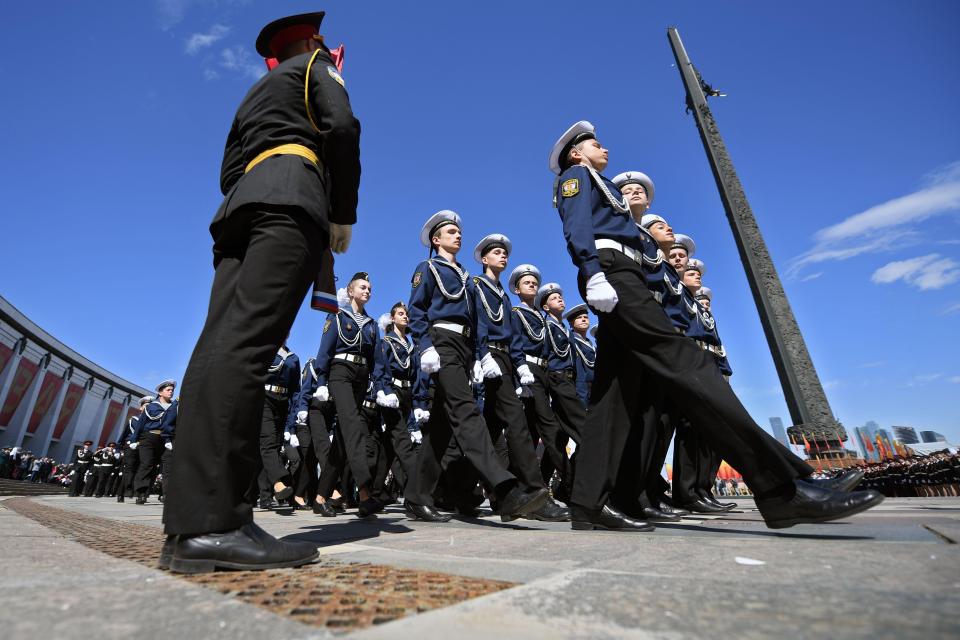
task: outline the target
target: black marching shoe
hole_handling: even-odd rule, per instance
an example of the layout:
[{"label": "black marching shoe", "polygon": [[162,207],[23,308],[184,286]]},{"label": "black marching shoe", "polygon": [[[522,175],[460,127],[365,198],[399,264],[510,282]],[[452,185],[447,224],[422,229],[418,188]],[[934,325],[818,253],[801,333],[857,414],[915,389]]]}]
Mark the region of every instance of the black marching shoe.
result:
[{"label": "black marching shoe", "polygon": [[634,519],[608,505],[604,506],[600,511],[594,511],[571,505],[572,530],[585,530],[602,529],[607,530],[644,532],[653,531],[655,527],[648,522]]},{"label": "black marching shoe", "polygon": [[146,504],[147,500],[147,497],[142,495],[138,495],[136,498],[135,503],[139,505]]},{"label": "black marching shoe", "polygon": [[735,502],[720,503],[715,496],[714,498],[713,494],[706,494],[701,496],[702,499],[710,504],[721,507],[725,510],[731,510],[737,507],[739,505]]},{"label": "black marching shoe", "polygon": [[558,502],[552,498],[548,498],[543,507],[532,512],[526,514],[523,516],[527,519],[550,522],[565,522],[570,521],[571,515],[568,507]]},{"label": "black marching shoe", "polygon": [[846,493],[822,488],[798,479],[795,484],[796,488],[794,495],[791,499],[780,498],[756,499],[756,504],[767,526],[772,529],[788,528],[797,524],[818,523],[849,517],[880,504],[884,499],[883,495],[873,489]]},{"label": "black marching shoe", "polygon": [[124,496],[125,495],[121,494],[117,496],[117,501],[118,503],[122,503],[125,501]]},{"label": "black marching shoe", "polygon": [[654,522],[681,522],[681,516],[676,514],[665,511],[652,506],[644,507],[640,506],[638,515],[640,515],[643,520]]},{"label": "black marching shoe", "polygon": [[515,485],[498,503],[501,522],[510,522],[524,515],[537,511],[543,507],[549,498],[549,491],[544,488],[528,493],[524,492],[519,486]]},{"label": "black marching shoe", "polygon": [[343,496],[339,498],[330,498],[325,502],[335,511],[339,513],[345,513],[344,501]]},{"label": "black marching shoe", "polygon": [[431,506],[415,504],[405,499],[404,504],[405,512],[408,518],[414,520],[420,520],[428,522],[448,522],[452,516],[448,514],[441,513]]},{"label": "black marching shoe", "polygon": [[686,509],[693,513],[706,514],[713,514],[724,513],[728,511],[728,509],[711,503],[699,497],[696,499],[689,502],[682,503],[682,508]]},{"label": "black marching shoe", "polygon": [[329,504],[329,501],[321,503],[314,501],[312,508],[313,513],[326,517],[334,517],[337,515],[337,511]]},{"label": "black marching shoe", "polygon": [[687,516],[692,513],[688,510],[662,502],[660,503],[655,503],[651,506],[665,513],[678,516]]},{"label": "black marching shoe", "polygon": [[170,562],[170,570],[180,573],[207,573],[217,569],[256,570],[297,567],[317,560],[319,556],[315,543],[279,540],[253,523],[228,532],[204,534],[195,536],[178,536]]},{"label": "black marching shoe", "polygon": [[263,497],[259,499],[258,504],[259,509],[268,510],[279,507],[279,503],[272,497]]},{"label": "black marching shoe", "polygon": [[863,470],[852,469],[832,478],[822,479],[804,478],[803,481],[809,484],[825,489],[841,492],[847,492],[851,491],[862,481],[864,474]]},{"label": "black marching shoe", "polygon": [[162,547],[157,566],[160,570],[165,570],[169,569],[176,542],[177,536],[175,535],[168,535]]},{"label": "black marching shoe", "polygon": [[360,518],[364,518],[372,516],[381,511],[385,508],[385,504],[373,497],[369,497],[368,499],[360,501],[358,508],[358,515]]},{"label": "black marching shoe", "polygon": [[294,489],[292,485],[285,485],[283,489],[279,491],[275,491],[273,495],[278,504],[291,497],[294,493]]}]

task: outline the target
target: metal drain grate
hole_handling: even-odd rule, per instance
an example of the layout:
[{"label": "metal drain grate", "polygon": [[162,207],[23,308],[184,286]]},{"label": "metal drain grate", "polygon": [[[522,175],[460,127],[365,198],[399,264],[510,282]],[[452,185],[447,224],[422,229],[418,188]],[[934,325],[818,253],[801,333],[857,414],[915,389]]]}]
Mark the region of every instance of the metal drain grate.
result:
[{"label": "metal drain grate", "polygon": [[[320,563],[297,569],[223,572],[195,575],[174,575],[302,623],[344,633],[449,605],[514,586],[508,582],[462,577],[443,573],[397,568],[384,565],[345,563],[322,556]],[[3,505],[84,545],[111,556],[155,567],[164,536],[160,530],[149,526],[125,523],[39,504],[24,497],[5,500]]]}]

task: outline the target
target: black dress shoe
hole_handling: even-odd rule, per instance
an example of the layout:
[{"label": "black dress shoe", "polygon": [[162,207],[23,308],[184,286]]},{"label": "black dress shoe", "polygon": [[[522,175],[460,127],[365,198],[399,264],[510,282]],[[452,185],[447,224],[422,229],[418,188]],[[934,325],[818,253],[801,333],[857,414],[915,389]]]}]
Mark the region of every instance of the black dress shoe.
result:
[{"label": "black dress shoe", "polygon": [[549,492],[545,488],[529,493],[524,492],[519,486],[514,486],[499,502],[499,510],[501,521],[506,522],[512,521],[523,515],[534,512],[542,508],[549,498]]},{"label": "black dress shoe", "polygon": [[335,517],[337,514],[336,510],[327,502],[321,503],[314,501],[312,508],[313,513],[320,515],[324,517]]},{"label": "black dress shoe", "polygon": [[549,498],[542,507],[535,511],[527,513],[524,517],[528,519],[551,522],[563,522],[570,521],[571,516],[569,508],[553,499]]},{"label": "black dress shoe", "polygon": [[206,573],[217,569],[256,570],[295,567],[315,561],[320,556],[314,543],[278,540],[255,524],[251,523],[229,532],[204,534],[195,536],[178,536],[170,562],[170,570],[181,573]]},{"label": "black dress shoe", "polygon": [[631,518],[610,506],[606,504],[600,511],[592,511],[573,505],[571,507],[572,530],[588,530],[599,529],[643,532],[652,531],[655,527],[647,522]]},{"label": "black dress shoe", "polygon": [[883,502],[883,495],[874,490],[857,491],[847,493],[825,489],[798,479],[795,484],[796,489],[793,497],[788,500],[781,498],[756,500],[756,504],[768,527],[774,529],[787,528],[798,524],[824,522],[844,518],[866,510]]},{"label": "black dress shoe", "polygon": [[279,503],[291,497],[294,493],[294,489],[292,485],[285,485],[283,489],[278,492],[275,491],[273,495],[276,501]]},{"label": "black dress shoe", "polygon": [[117,502],[119,503],[123,503],[125,501],[123,495],[119,495],[117,498]]},{"label": "black dress shoe", "polygon": [[822,479],[804,478],[803,481],[821,488],[842,492],[847,492],[851,491],[862,481],[864,474],[863,470],[852,469],[832,478]]},{"label": "black dress shoe", "polygon": [[385,506],[384,504],[375,498],[371,497],[366,500],[361,501],[358,506],[358,514],[360,518],[363,518],[371,516],[383,510]]},{"label": "black dress shoe", "polygon": [[733,509],[739,505],[734,502],[722,503],[717,500],[712,494],[701,495],[702,499],[707,502],[728,511]]},{"label": "black dress shoe", "polygon": [[136,497],[135,503],[139,505],[146,504],[147,500],[147,497],[141,495]]},{"label": "black dress shoe", "polygon": [[332,498],[327,500],[326,503],[338,513],[345,513],[344,501],[342,497],[339,498]]},{"label": "black dress shoe", "polygon": [[174,551],[177,535],[168,535],[162,547],[157,566],[160,570],[165,570],[169,569],[170,563]]},{"label": "black dress shoe", "polygon": [[690,502],[683,503],[682,507],[693,513],[710,514],[725,513],[728,509],[713,504],[706,501],[701,498],[699,498]]},{"label": "black dress shoe", "polygon": [[652,506],[657,509],[665,513],[680,516],[686,516],[692,514],[689,510],[675,506],[664,503],[660,503],[658,504],[653,504]]},{"label": "black dress shoe", "polygon": [[680,515],[673,514],[651,506],[652,507],[641,507],[639,510],[640,519],[655,522],[680,522],[681,518]]},{"label": "black dress shoe", "polygon": [[447,522],[451,519],[450,515],[441,513],[431,506],[415,504],[405,499],[404,505],[406,514],[409,519],[426,521],[427,522]]},{"label": "black dress shoe", "polygon": [[279,503],[271,497],[269,498],[261,498],[258,503],[258,508],[265,510],[269,510],[274,508],[279,507]]}]

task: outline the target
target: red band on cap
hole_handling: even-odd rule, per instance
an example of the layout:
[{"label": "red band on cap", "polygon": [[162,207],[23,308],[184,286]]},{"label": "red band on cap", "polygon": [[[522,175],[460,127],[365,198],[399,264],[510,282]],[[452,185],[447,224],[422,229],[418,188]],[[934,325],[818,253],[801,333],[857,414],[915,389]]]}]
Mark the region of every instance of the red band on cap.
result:
[{"label": "red band on cap", "polygon": [[293,25],[278,32],[269,42],[269,47],[274,55],[278,55],[291,43],[302,40],[308,40],[319,33],[315,26],[305,25]]}]

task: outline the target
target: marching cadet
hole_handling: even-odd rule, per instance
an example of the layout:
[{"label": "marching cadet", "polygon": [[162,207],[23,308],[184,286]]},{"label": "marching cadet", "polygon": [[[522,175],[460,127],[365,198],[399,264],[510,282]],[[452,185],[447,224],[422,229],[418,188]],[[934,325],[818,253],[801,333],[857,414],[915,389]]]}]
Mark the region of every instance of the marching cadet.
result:
[{"label": "marching cadet", "polygon": [[142,418],[146,405],[155,400],[154,396],[147,395],[139,398],[140,414],[130,417],[120,439],[123,447],[122,468],[120,476],[120,486],[117,492],[117,502],[124,502],[127,493],[133,491],[134,480],[139,463],[139,458],[136,448],[136,444],[139,431],[139,422]]},{"label": "marching cadet", "polygon": [[[441,461],[450,444],[455,441],[481,478],[493,490],[502,521],[508,521],[541,508],[549,496],[545,488],[528,494],[519,486],[516,477],[507,470],[496,455],[487,427],[475,403],[470,385],[476,353],[477,318],[472,298],[476,294],[474,282],[455,258],[461,247],[461,219],[455,212],[444,210],[430,216],[420,232],[421,243],[430,249],[430,257],[416,266],[412,281],[412,290],[408,308],[410,332],[420,351],[420,369],[433,376],[435,395],[428,428],[424,432],[419,454],[417,474],[409,480],[405,497],[405,508],[409,517],[436,522],[448,521],[450,516],[439,513],[434,507],[433,494],[441,473]],[[493,373],[492,358],[486,361],[487,373]]]},{"label": "marching cadet", "polygon": [[782,528],[809,522],[821,522],[852,515],[878,504],[883,496],[873,491],[842,493],[804,482],[790,464],[778,456],[726,383],[712,358],[692,341],[676,332],[647,286],[643,266],[643,244],[627,200],[614,193],[618,187],[598,173],[607,167],[608,153],[597,140],[592,125],[582,120],[571,127],[556,142],[549,156],[549,168],[556,174],[555,195],[568,251],[577,269],[584,300],[599,314],[598,351],[587,423],[579,453],[579,465],[584,471],[575,478],[572,509],[573,529],[596,528],[650,530],[650,524],[634,520],[610,507],[607,500],[615,480],[636,407],[626,406],[626,396],[640,395],[643,373],[663,388],[675,405],[682,406],[689,420],[729,462],[743,474],[757,498],[757,505],[769,528]]},{"label": "marching cadet", "polygon": [[582,303],[573,307],[564,315],[573,332],[572,340],[576,390],[585,408],[588,406],[589,392],[593,380],[596,351],[587,334],[590,329],[590,321],[587,305]]},{"label": "marching cadet", "polygon": [[[505,441],[509,471],[517,477],[520,487],[528,494],[544,489],[544,483],[522,404],[516,393],[514,379],[522,386],[534,383],[534,378],[509,315],[510,301],[500,282],[500,275],[506,268],[512,248],[509,238],[501,234],[492,234],[483,238],[474,248],[474,258],[483,266],[483,273],[474,278],[478,337],[478,347],[483,375],[483,401],[482,410],[492,441],[496,444],[502,435]],[[528,518],[547,521],[569,521],[569,509],[549,498],[540,509],[526,514]]]},{"label": "marching cadet", "polygon": [[388,314],[383,314],[379,320],[382,336],[376,355],[376,361],[373,378],[376,389],[376,403],[380,406],[384,427],[382,433],[384,461],[378,468],[378,476],[375,480],[375,485],[382,488],[386,479],[386,474],[395,459],[403,471],[403,481],[398,483],[401,489],[409,478],[414,475],[416,466],[416,453],[407,427],[413,412],[413,394],[417,376],[420,372],[416,346],[408,333],[408,317],[406,305],[402,302],[396,302]]},{"label": "marching cadet", "polygon": [[115,452],[115,442],[108,442],[106,446],[95,454],[94,461],[94,482],[95,488],[94,493],[95,497],[100,498],[106,494],[111,477],[114,472],[116,464]]},{"label": "marching cadet", "polygon": [[148,403],[144,408],[143,414],[137,426],[136,440],[129,447],[138,451],[138,468],[134,483],[137,504],[145,504],[156,474],[157,466],[162,464],[161,472],[166,480],[169,475],[169,453],[172,449],[172,433],[169,424],[165,435],[162,424],[167,410],[171,408],[176,383],[172,380],[165,380],[156,386],[157,395],[156,399]]},{"label": "marching cadet", "polygon": [[85,480],[85,476],[93,463],[95,452],[91,450],[92,441],[86,440],[81,448],[77,451],[74,466],[75,472],[69,495],[73,497],[79,497],[84,487]]},{"label": "marching cadet", "polygon": [[281,434],[288,434],[286,429],[291,408],[292,399],[299,393],[300,360],[284,343],[277,352],[272,363],[268,368],[260,433],[260,450],[262,465],[262,474],[266,479],[266,483],[274,498],[279,502],[289,499],[294,493],[293,481],[281,457],[281,450],[284,440],[289,442],[289,435],[281,439]]},{"label": "marching cadet", "polygon": [[324,325],[323,334],[314,365],[317,377],[311,390],[313,397],[320,402],[332,401],[336,409],[337,423],[336,437],[341,439],[343,450],[359,490],[359,516],[366,517],[381,511],[385,506],[369,494],[373,486],[374,473],[368,455],[369,426],[361,419],[360,409],[368,390],[376,352],[379,344],[379,332],[376,322],[366,313],[365,308],[373,290],[367,272],[357,272],[351,279],[345,291],[346,297],[338,312],[329,315]]},{"label": "marching cadet", "polygon": [[255,569],[295,567],[318,559],[316,544],[279,540],[254,524],[252,509],[244,494],[256,479],[257,445],[267,369],[291,326],[328,248],[337,254],[347,251],[356,214],[360,173],[359,148],[360,125],[352,112],[344,81],[319,33],[323,11],[276,19],[261,30],[255,47],[263,58],[276,58],[280,64],[257,81],[239,106],[226,142],[220,185],[225,198],[212,223],[215,273],[208,316],[186,371],[184,385],[185,417],[164,511],[166,540],[160,562],[179,572],[208,572],[218,568]]},{"label": "marching cadet", "polygon": [[572,465],[566,453],[564,433],[550,400],[547,370],[547,351],[548,345],[546,320],[536,301],[541,282],[541,273],[533,264],[521,264],[512,271],[508,281],[509,286],[520,300],[520,304],[512,308],[511,323],[527,365],[533,376],[533,381],[520,387],[527,424],[535,444],[538,439],[543,443],[544,451],[540,462],[541,476],[544,482],[550,482],[555,469],[560,478],[552,497],[561,502],[569,502],[573,479]]}]

